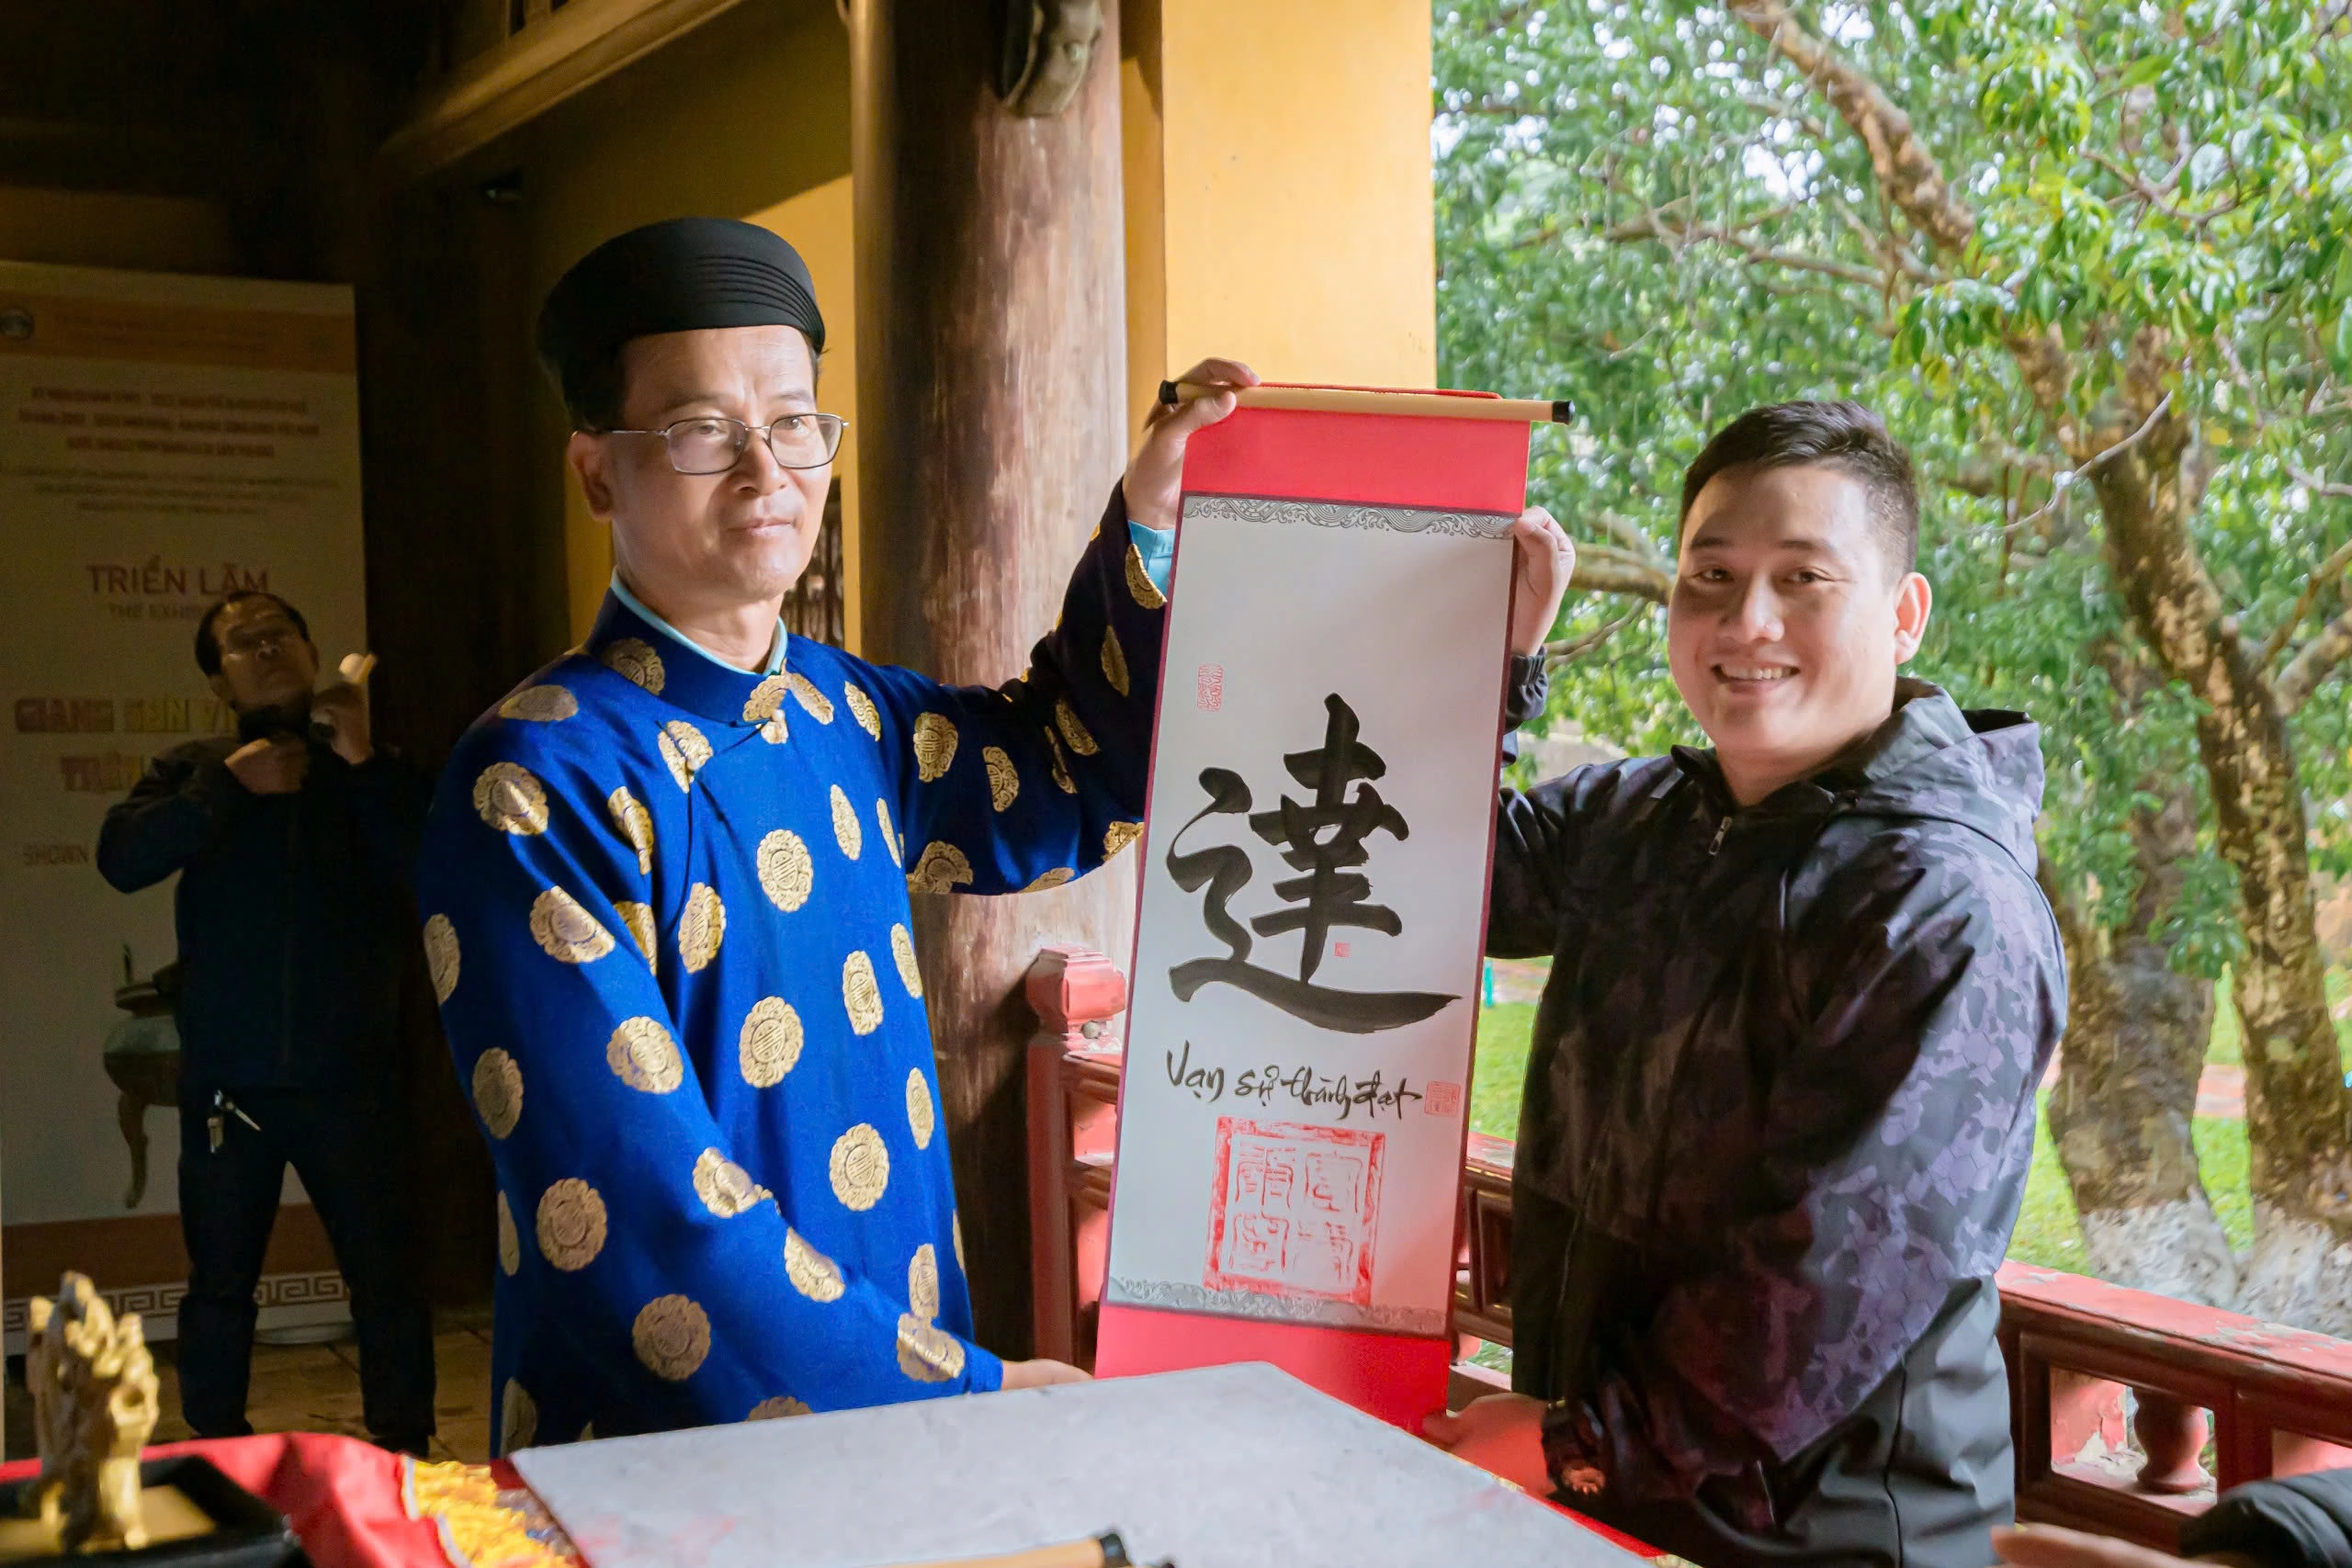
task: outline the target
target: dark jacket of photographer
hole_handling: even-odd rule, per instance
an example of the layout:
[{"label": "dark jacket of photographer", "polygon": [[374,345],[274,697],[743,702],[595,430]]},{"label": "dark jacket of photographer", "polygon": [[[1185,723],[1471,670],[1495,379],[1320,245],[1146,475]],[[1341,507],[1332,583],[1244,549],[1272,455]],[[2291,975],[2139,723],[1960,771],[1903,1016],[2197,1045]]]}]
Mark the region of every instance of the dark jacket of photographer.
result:
[{"label": "dark jacket of photographer", "polygon": [[108,811],[97,843],[97,868],[118,890],[136,892],[179,871],[175,919],[182,976],[176,1009],[183,1050],[183,1090],[262,1087],[355,1088],[380,1077],[395,1042],[401,976],[415,934],[409,888],[431,784],[415,767],[381,751],[356,767],[313,739],[303,785],[293,794],[264,795],[249,792],[225,765],[241,739],[225,736],[183,744],[155,759],[127,798]]}]

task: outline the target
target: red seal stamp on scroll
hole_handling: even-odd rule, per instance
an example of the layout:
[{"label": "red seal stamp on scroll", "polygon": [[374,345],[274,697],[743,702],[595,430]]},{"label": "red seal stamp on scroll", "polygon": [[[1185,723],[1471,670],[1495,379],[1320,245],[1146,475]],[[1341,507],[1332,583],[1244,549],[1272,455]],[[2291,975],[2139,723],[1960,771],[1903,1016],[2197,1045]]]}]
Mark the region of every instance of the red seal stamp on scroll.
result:
[{"label": "red seal stamp on scroll", "polygon": [[1283,1297],[1337,1301],[1363,1305],[1371,1301],[1385,1134],[1363,1130],[1258,1122],[1224,1117],[1217,1122],[1216,1168],[1218,1184],[1211,1204],[1211,1247],[1204,1282],[1210,1289],[1241,1289]]}]

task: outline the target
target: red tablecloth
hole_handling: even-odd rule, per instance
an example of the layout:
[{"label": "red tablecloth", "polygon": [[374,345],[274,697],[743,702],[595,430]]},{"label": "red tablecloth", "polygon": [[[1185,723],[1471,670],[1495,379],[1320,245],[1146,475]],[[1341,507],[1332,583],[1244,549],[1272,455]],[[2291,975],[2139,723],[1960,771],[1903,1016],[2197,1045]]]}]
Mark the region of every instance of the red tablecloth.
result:
[{"label": "red tablecloth", "polygon": [[[452,1556],[443,1549],[447,1517],[412,1517],[409,1502],[411,1469],[401,1458],[353,1438],[316,1434],[283,1434],[157,1446],[148,1450],[149,1458],[196,1453],[287,1517],[317,1568],[452,1568]],[[492,1479],[499,1487],[520,1486],[511,1469],[502,1464],[491,1468],[429,1465],[416,1469],[421,1477],[459,1475]],[[37,1461],[0,1466],[0,1482],[22,1479],[37,1472]],[[494,1559],[470,1558],[475,1568],[489,1568]]]},{"label": "red tablecloth", "polygon": [[[509,1465],[413,1464],[357,1439],[317,1434],[281,1434],[157,1446],[146,1451],[151,1459],[198,1453],[288,1517],[316,1568],[577,1568],[581,1561],[527,1495]],[[1654,1550],[1572,1512],[1568,1516],[1603,1538],[1640,1556],[1663,1561]],[[38,1470],[37,1461],[0,1465],[0,1483],[29,1477]]]}]

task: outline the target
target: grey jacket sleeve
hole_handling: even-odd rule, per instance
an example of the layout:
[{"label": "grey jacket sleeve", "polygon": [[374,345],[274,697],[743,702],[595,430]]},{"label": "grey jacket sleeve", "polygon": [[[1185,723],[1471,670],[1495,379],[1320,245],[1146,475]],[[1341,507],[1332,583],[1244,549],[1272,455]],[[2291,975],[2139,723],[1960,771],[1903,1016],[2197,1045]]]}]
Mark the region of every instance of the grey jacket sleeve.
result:
[{"label": "grey jacket sleeve", "polygon": [[1708,1476],[1795,1454],[1858,1409],[1928,1327],[1958,1281],[1990,1276],[2006,1252],[2034,1134],[2034,1089],[2064,1019],[2064,977],[2048,913],[2023,874],[1979,857],[1919,853],[1822,898],[1822,927],[1792,933],[1791,991],[1805,1012],[1798,1049],[1777,1067],[1764,1133],[1765,1191],[1725,1236],[1716,1267],[1671,1287],[1638,1337],[1600,1349],[1597,1387],[1555,1409],[1546,1449],[1594,1464],[1630,1496],[1688,1497]]},{"label": "grey jacket sleeve", "polygon": [[2232,1488],[2210,1510],[2185,1522],[2181,1529],[2181,1554],[2199,1558],[2226,1553],[2251,1559],[2268,1568],[2352,1568],[2352,1469],[2268,1479]]}]

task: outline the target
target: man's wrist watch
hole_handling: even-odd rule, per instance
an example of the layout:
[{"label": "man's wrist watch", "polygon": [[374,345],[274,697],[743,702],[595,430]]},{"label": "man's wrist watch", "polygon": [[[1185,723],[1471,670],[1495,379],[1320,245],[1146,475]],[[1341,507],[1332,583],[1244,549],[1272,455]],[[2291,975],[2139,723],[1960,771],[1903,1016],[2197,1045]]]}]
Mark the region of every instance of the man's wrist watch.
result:
[{"label": "man's wrist watch", "polygon": [[1588,1403],[1578,1400],[1554,1403],[1544,1423],[1544,1447],[1547,1467],[1555,1483],[1566,1492],[1588,1497],[1603,1490],[1608,1479],[1602,1464],[1603,1448],[1599,1420]]}]

